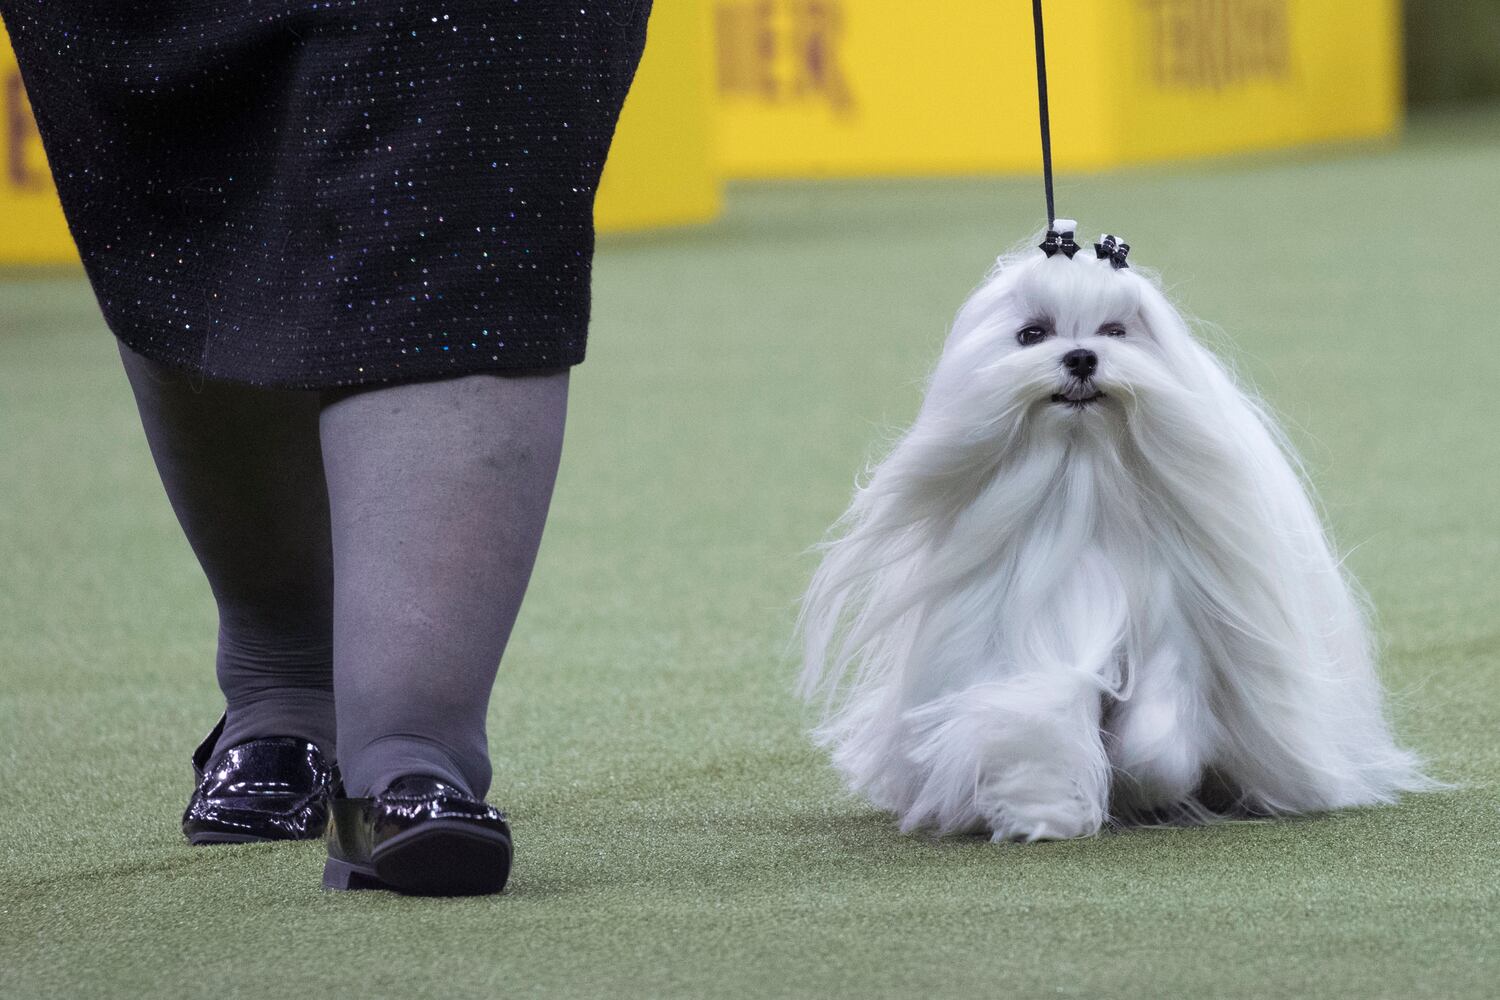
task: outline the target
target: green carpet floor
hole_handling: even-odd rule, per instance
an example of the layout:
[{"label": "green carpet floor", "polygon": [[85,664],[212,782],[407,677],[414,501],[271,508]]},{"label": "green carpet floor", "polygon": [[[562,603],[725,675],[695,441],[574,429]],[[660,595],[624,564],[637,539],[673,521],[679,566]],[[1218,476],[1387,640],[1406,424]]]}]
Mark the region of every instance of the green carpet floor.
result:
[{"label": "green carpet floor", "polygon": [[519,855],[510,891],[498,898],[438,901],[320,891],[321,844],[187,849],[175,827],[189,788],[188,752],[221,708],[212,673],[215,608],[155,474],[112,343],[79,276],[11,276],[0,293],[0,997],[572,997],[1495,996],[1500,985],[1500,406],[1497,402],[1500,110],[1415,122],[1403,144],[1063,179],[1057,199],[1086,233],[1121,232],[1189,309],[1223,329],[1223,344],[1294,429],[1352,566],[1377,603],[1399,730],[1457,790],[1411,798],[1398,806],[1287,822],[1116,834],[1080,842],[1019,847],[899,836],[888,819],[846,795],[804,735],[809,715],[790,695],[789,627],[814,543],[844,505],[858,466],[910,414],[953,311],[993,258],[1038,222],[1042,192],[1035,180],[810,184],[733,188],[723,221],[700,230],[606,241],[599,254],[590,360],[576,371],[564,464],[541,557],[490,711],[496,799],[512,813]]}]

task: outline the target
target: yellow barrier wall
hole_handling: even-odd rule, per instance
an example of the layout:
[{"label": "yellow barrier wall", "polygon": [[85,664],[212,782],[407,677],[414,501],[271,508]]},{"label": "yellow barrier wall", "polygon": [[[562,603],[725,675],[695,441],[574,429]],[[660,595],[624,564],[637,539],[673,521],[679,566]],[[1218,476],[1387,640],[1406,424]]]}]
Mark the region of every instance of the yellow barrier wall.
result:
[{"label": "yellow barrier wall", "polygon": [[[651,15],[647,49],[624,111],[600,188],[596,211],[599,230],[607,232],[704,221],[716,216],[721,201],[714,145],[710,20],[707,0],[662,0]],[[58,202],[11,48],[0,43],[0,86],[3,90],[3,128],[0,132],[0,264],[49,264],[75,262],[77,257]]]},{"label": "yellow barrier wall", "polygon": [[[1039,164],[1031,10],[1028,0],[714,0],[722,161],[726,174],[736,177],[1033,171]],[[1049,0],[1046,9],[1054,156],[1059,169],[1083,169],[1392,133],[1400,119],[1398,0]]]},{"label": "yellow barrier wall", "polygon": [[0,264],[51,264],[77,261],[77,256],[62,214],[14,57],[7,41],[0,45],[0,118],[0,225]]},{"label": "yellow barrier wall", "polygon": [[718,215],[721,198],[715,134],[710,12],[707,0],[657,0],[650,18],[647,47],[621,116],[596,202],[596,223],[601,233],[706,221]]},{"label": "yellow barrier wall", "polygon": [[[601,186],[596,218],[603,232],[708,220],[719,211],[718,178],[1034,171],[1038,165],[1030,3],[1016,0],[657,0],[649,41]],[[1047,0],[1055,162],[1061,171],[1391,134],[1401,118],[1398,0]],[[0,46],[3,127],[0,131],[0,263],[70,261],[74,257],[9,47]]]}]

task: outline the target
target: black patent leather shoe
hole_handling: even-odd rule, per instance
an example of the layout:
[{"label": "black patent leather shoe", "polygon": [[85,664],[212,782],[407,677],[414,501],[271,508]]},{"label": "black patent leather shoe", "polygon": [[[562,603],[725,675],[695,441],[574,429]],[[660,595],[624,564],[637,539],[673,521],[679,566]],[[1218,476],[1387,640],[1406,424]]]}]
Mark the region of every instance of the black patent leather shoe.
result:
[{"label": "black patent leather shoe", "polygon": [[475,895],[499,892],[507,882],[512,856],[512,837],[504,813],[436,779],[424,776],[399,777],[387,790],[374,798],[333,798],[327,836],[328,855],[323,878],[324,888],[337,890],[382,889],[413,895]]},{"label": "black patent leather shoe", "polygon": [[195,752],[192,759],[196,785],[182,820],[182,829],[191,845],[313,839],[322,836],[327,825],[328,803],[338,782],[336,768],[330,765],[316,745],[294,737],[277,737],[252,740],[210,755],[225,726],[223,715]]}]

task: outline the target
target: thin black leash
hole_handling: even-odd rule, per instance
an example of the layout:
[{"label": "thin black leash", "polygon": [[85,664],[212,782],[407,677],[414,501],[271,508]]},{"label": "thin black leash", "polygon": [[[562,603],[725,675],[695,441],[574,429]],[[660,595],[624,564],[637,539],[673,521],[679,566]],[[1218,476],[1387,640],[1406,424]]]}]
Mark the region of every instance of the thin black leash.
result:
[{"label": "thin black leash", "polygon": [[[1055,215],[1050,126],[1042,6],[1042,0],[1032,0],[1035,38],[1038,101],[1043,169],[1047,216],[1047,230],[1039,248],[1050,258],[1059,253],[1071,260],[1080,248],[1075,240],[1073,220],[1058,220]],[[1094,247],[1098,259],[1108,259],[1116,270],[1125,268],[1130,245],[1106,233]]]},{"label": "thin black leash", "polygon": [[1047,215],[1046,220],[1048,228],[1052,227],[1055,216],[1051,153],[1051,143],[1042,6],[1042,0],[1033,0],[1033,10],[1040,131]]}]

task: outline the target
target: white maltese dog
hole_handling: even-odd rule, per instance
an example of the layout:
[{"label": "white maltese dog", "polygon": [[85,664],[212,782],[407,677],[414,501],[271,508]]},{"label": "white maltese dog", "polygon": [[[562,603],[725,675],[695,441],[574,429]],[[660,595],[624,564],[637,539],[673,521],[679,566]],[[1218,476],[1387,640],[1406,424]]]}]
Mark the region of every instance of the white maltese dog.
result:
[{"label": "white maltese dog", "polygon": [[853,788],[900,816],[902,830],[987,833],[996,841],[1091,836],[1105,824],[1201,821],[1224,815],[1275,815],[1394,801],[1399,791],[1431,787],[1413,755],[1396,744],[1384,716],[1364,608],[1327,537],[1294,454],[1275,422],[1192,333],[1156,284],[1125,265],[1126,246],[1109,237],[1074,258],[1072,234],[1049,231],[1043,246],[1005,256],[958,313],[913,425],[855,492],[804,598],[799,625],[805,643],[804,692],[824,692],[826,715],[818,734]]}]

